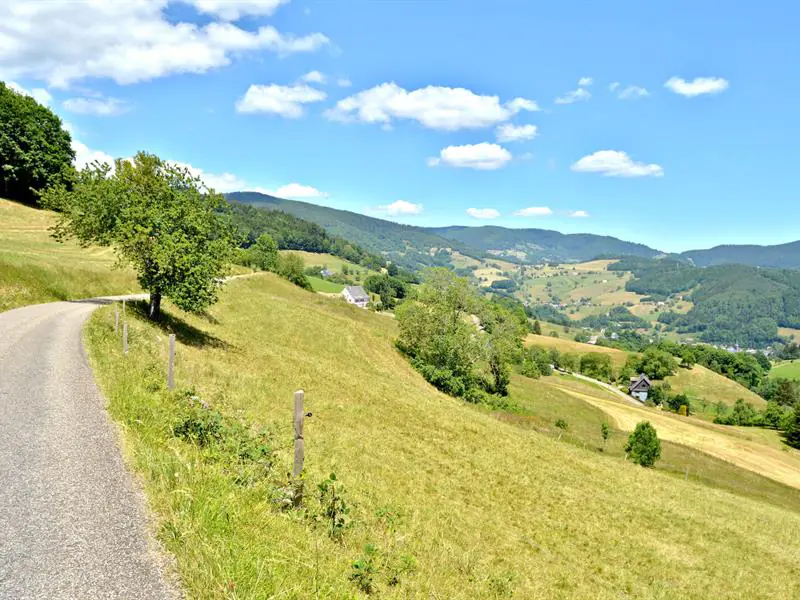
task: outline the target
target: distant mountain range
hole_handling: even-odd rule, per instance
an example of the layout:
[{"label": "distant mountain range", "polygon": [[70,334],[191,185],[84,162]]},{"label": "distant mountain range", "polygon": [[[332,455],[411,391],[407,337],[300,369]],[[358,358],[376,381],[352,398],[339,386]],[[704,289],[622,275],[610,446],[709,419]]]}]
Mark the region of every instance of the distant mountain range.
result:
[{"label": "distant mountain range", "polygon": [[[446,264],[450,256],[441,249],[448,248],[475,258],[494,256],[520,262],[580,262],[600,257],[636,256],[646,258],[654,258],[664,254],[645,245],[628,242],[613,237],[588,234],[563,234],[555,231],[539,229],[514,229],[495,226],[466,227],[458,226],[432,228],[404,225],[348,211],[340,210],[304,202],[283,199],[255,192],[234,192],[227,195],[228,200],[271,210],[280,210],[320,225],[331,233],[356,243],[371,252],[381,254],[398,263],[410,267],[425,265]],[[675,256],[692,260],[695,265],[703,267],[724,264],[739,264],[762,267],[800,269],[800,241],[772,246],[736,245],[719,246],[705,250],[692,250]]]}]

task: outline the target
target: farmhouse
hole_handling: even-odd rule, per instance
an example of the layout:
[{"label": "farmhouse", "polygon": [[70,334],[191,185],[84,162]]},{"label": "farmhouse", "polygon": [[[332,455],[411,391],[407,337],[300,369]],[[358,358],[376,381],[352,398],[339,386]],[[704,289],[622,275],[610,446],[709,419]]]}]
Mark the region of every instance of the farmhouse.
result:
[{"label": "farmhouse", "polygon": [[347,286],[342,290],[341,294],[348,303],[357,305],[362,308],[366,308],[369,301],[369,296],[363,288],[362,286]]},{"label": "farmhouse", "polygon": [[652,384],[648,377],[644,374],[641,374],[637,377],[631,377],[629,391],[632,396],[643,403],[647,400],[650,388],[651,388]]}]

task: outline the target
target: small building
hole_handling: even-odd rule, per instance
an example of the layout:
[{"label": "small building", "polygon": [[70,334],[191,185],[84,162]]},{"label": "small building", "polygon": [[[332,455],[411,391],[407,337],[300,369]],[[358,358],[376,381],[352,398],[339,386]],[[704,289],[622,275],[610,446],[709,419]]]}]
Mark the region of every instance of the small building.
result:
[{"label": "small building", "polygon": [[326,268],[326,269],[321,270],[321,276],[324,277],[330,277],[334,275],[334,271],[331,270]]},{"label": "small building", "polygon": [[595,345],[598,343],[598,337],[597,335],[593,335],[589,337],[588,344]]},{"label": "small building", "polygon": [[342,290],[341,294],[348,303],[357,305],[362,308],[366,308],[370,300],[369,296],[362,286],[347,286]]},{"label": "small building", "polygon": [[637,377],[631,377],[629,389],[629,394],[644,404],[647,400],[650,388],[652,387],[652,383],[645,374],[641,374]]}]

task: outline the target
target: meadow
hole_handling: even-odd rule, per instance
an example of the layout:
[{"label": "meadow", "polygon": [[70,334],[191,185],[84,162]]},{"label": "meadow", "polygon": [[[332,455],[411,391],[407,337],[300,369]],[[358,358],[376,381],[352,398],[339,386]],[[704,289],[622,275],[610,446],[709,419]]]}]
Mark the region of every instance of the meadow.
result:
[{"label": "meadow", "polygon": [[794,361],[789,361],[780,363],[774,366],[773,367],[770,372],[770,377],[775,378],[783,378],[800,380],[800,360],[796,360]]},{"label": "meadow", "polygon": [[766,407],[766,401],[762,397],[736,382],[712,371],[701,365],[695,365],[690,369],[679,368],[673,376],[667,377],[666,381],[671,385],[673,393],[686,393],[692,401],[703,401],[710,405],[720,401],[732,407],[738,399],[742,399],[760,410]]},{"label": "meadow", "polygon": [[59,243],[50,236],[49,229],[55,222],[55,213],[29,207],[0,198],[0,311],[9,310],[20,306],[52,301],[75,299],[97,296],[138,292],[139,288],[132,270],[114,268],[115,258],[112,250],[108,248],[82,248],[75,242]]},{"label": "meadow", "polygon": [[[131,351],[124,357],[113,331],[111,306],[95,312],[86,334],[91,361],[109,401],[109,410],[121,427],[127,459],[142,478],[162,544],[173,554],[188,598],[353,598],[371,595],[389,598],[793,598],[800,594],[800,515],[787,487],[714,459],[706,472],[728,469],[725,475],[681,478],[679,456],[665,444],[665,463],[676,463],[674,469],[644,469],[625,461],[618,448],[632,421],[651,417],[624,411],[625,406],[566,379],[514,380],[512,391],[518,410],[499,414],[443,395],[428,385],[394,349],[395,321],[298,288],[268,273],[229,282],[219,303],[204,316],[186,315],[167,305],[168,320],[157,326],[131,311]],[[291,460],[292,392],[304,388],[307,398],[305,500],[302,508],[280,508]],[[230,439],[254,439],[269,447],[268,460],[225,441],[203,444],[184,434],[189,424],[216,422],[215,411],[246,426]],[[163,389],[167,332],[178,335],[176,393]],[[606,452],[599,452],[599,423],[607,418],[615,429]],[[747,439],[745,455],[764,448],[764,457],[776,462],[768,445]],[[660,419],[655,425],[666,440],[677,426]],[[557,414],[571,423],[566,433],[552,427]],[[723,479],[745,482],[738,494]],[[330,519],[331,512],[341,517],[341,529]],[[700,460],[708,456],[685,447]]]}]

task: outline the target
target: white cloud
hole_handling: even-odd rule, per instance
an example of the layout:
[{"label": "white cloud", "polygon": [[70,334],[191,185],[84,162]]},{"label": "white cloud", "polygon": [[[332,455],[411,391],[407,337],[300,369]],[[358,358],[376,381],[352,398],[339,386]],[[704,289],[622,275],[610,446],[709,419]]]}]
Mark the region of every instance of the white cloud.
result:
[{"label": "white cloud", "polygon": [[105,163],[111,165],[113,170],[114,165],[114,161],[113,157],[106,153],[101,151],[91,149],[81,142],[73,138],[71,145],[75,155],[74,164],[79,171],[86,166],[96,161],[100,163]]},{"label": "white cloud", "polygon": [[552,215],[553,211],[548,207],[528,207],[513,212],[514,216],[525,217],[536,217]]},{"label": "white cloud", "polygon": [[384,83],[341,100],[334,107],[325,112],[326,117],[332,120],[345,122],[358,121],[374,124],[390,124],[393,119],[415,120],[427,128],[450,131],[488,127],[506,121],[521,110],[534,110],[538,108],[532,101],[517,97],[506,105],[501,104],[497,96],[481,96],[467,89],[432,86],[408,91],[393,83]]},{"label": "white cloud", "polygon": [[672,77],[665,83],[665,87],[676,93],[686,97],[694,97],[699,95],[720,93],[726,90],[729,86],[729,82],[723,78],[705,77],[696,78],[690,82],[678,77]]},{"label": "white cloud", "polygon": [[69,98],[63,102],[63,107],[68,111],[80,114],[88,114],[98,116],[113,116],[121,114],[130,110],[130,106],[125,102],[116,98]]},{"label": "white cloud", "polygon": [[614,92],[620,85],[620,83],[618,82],[614,82],[609,85],[609,91]]},{"label": "white cloud", "polygon": [[236,104],[236,110],[241,113],[256,113],[261,112],[277,114],[287,118],[300,118],[303,114],[303,105],[324,100],[328,96],[323,92],[306,85],[283,86],[274,84],[268,85],[251,85],[245,94]]},{"label": "white cloud", "polygon": [[618,94],[618,98],[623,99],[636,99],[645,97],[649,96],[649,92],[644,88],[636,85],[632,85],[627,87]]},{"label": "white cloud", "polygon": [[587,218],[589,217],[589,213],[587,211],[583,210],[577,210],[573,211],[570,211],[568,215],[569,217],[574,218]]},{"label": "white cloud", "polygon": [[353,84],[352,83],[348,78],[341,78],[337,79],[337,85],[340,87],[349,87]]},{"label": "white cloud", "polygon": [[635,162],[624,151],[602,150],[582,158],[571,166],[571,170],[579,172],[589,172],[600,173],[605,176],[635,177],[648,176],[660,177],[665,173],[660,165]]},{"label": "white cloud", "polygon": [[[330,41],[321,32],[299,37],[282,33],[270,25],[252,31],[240,28],[228,22],[213,21],[202,26],[192,22],[177,22],[164,16],[169,0],[100,1],[96,0],[52,0],[37,2],[26,0],[4,0],[0,5],[0,70],[6,78],[26,78],[42,80],[56,87],[66,87],[72,82],[90,77],[110,78],[120,84],[130,84],[178,73],[203,73],[211,69],[227,65],[238,55],[269,50],[282,55],[317,50]],[[219,10],[230,16],[233,3],[219,1]],[[243,11],[243,3],[235,3],[237,12]]]},{"label": "white cloud", "polygon": [[235,175],[227,172],[220,174],[209,173],[190,164],[176,161],[169,161],[170,164],[174,166],[187,169],[193,175],[201,180],[206,187],[220,193],[225,193],[242,190],[248,187],[246,182]]},{"label": "white cloud", "polygon": [[578,85],[582,87],[589,86],[593,84],[593,78],[589,77],[583,77],[579,80]]},{"label": "white cloud", "polygon": [[215,16],[228,21],[234,21],[244,16],[271,16],[280,5],[290,2],[288,0],[184,0],[195,7],[198,11]]},{"label": "white cloud", "polygon": [[586,90],[582,88],[577,89],[572,91],[567,92],[564,96],[557,97],[555,100],[555,104],[571,104],[577,101],[587,100],[591,97],[591,93]]},{"label": "white cloud", "polygon": [[428,166],[437,166],[441,164],[458,168],[469,168],[479,170],[492,170],[501,168],[513,159],[512,154],[506,149],[496,144],[486,142],[472,145],[449,146],[441,150],[439,157],[429,158],[427,162]]},{"label": "white cloud", "polygon": [[533,139],[537,134],[537,126],[530,124],[517,126],[512,124],[502,124],[496,130],[496,137],[499,142],[508,142]]},{"label": "white cloud", "polygon": [[320,198],[327,197],[330,195],[311,186],[299,184],[300,183],[290,183],[280,187],[270,194],[282,198],[291,198],[295,199],[302,198]]},{"label": "white cloud", "polygon": [[496,209],[490,208],[467,208],[466,213],[474,218],[479,219],[493,219],[499,217],[500,213]]},{"label": "white cloud", "polygon": [[531,160],[535,158],[534,154],[530,152],[526,152],[524,153],[518,157],[520,161],[524,161]]},{"label": "white cloud", "polygon": [[327,79],[324,74],[317,70],[314,70],[307,73],[300,78],[300,80],[306,83],[311,83],[324,84]]},{"label": "white cloud", "polygon": [[10,89],[20,94],[34,98],[38,103],[45,106],[49,106],[53,99],[51,94],[45,88],[34,88],[30,90],[27,89],[12,80],[5,83]]},{"label": "white cloud", "polygon": [[378,212],[384,212],[390,216],[407,215],[417,215],[423,213],[423,205],[402,200],[398,200],[387,205],[382,205],[378,207]]}]

